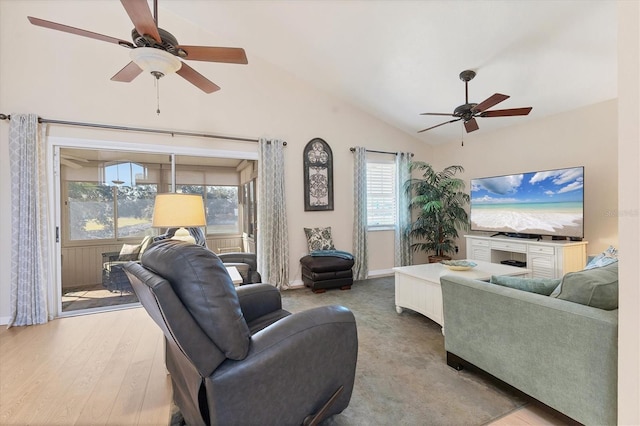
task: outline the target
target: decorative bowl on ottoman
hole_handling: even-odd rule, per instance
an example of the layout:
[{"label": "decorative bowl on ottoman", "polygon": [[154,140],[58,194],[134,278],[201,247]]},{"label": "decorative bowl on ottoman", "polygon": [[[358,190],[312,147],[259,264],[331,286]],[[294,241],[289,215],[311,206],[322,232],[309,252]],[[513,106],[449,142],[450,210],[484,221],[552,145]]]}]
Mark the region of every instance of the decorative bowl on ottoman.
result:
[{"label": "decorative bowl on ottoman", "polygon": [[446,267],[451,270],[458,271],[462,271],[469,270],[477,266],[477,264],[471,261],[463,260],[449,260],[439,262]]}]

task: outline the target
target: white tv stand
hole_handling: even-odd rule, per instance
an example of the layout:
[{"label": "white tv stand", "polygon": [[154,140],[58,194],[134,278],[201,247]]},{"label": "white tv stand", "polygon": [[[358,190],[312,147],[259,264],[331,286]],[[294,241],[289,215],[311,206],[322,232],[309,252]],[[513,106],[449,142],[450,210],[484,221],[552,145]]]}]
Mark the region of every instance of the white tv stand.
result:
[{"label": "white tv stand", "polygon": [[586,251],[587,241],[552,240],[548,239],[536,240],[499,236],[465,235],[467,252],[467,259],[478,260],[495,263],[499,263],[505,260],[515,260],[526,262],[526,268],[531,270],[532,277],[539,278],[562,278],[565,273],[582,270],[586,264],[587,258]]}]

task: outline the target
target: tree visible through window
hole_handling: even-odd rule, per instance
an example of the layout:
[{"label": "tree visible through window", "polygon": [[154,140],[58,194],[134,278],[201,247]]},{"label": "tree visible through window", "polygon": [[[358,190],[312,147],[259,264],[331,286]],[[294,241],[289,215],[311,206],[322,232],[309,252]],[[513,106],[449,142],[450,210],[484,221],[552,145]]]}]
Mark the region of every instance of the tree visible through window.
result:
[{"label": "tree visible through window", "polygon": [[369,229],[394,227],[396,221],[396,205],[395,182],[395,163],[391,162],[383,162],[367,161],[367,221]]},{"label": "tree visible through window", "polygon": [[105,239],[112,239],[141,236],[150,228],[153,211],[153,204],[156,191],[156,185],[146,185],[122,186],[99,184],[92,182],[67,182],[67,203],[69,214],[69,237],[71,241]]},{"label": "tree visible through window", "polygon": [[[64,185],[66,192],[65,208],[68,225],[65,229],[66,238],[70,241],[137,239],[150,234],[155,196],[160,188],[166,188],[160,176],[161,167],[154,163],[137,162],[121,160],[117,162],[101,163],[67,170]],[[234,185],[226,185],[180,184],[179,178],[176,192],[197,194],[203,197],[207,222],[206,234],[239,234],[242,230],[239,203],[241,187]],[[193,180],[193,170],[188,169],[187,180]],[[70,178],[69,170],[75,172]],[[94,180],[85,180],[95,176]]]},{"label": "tree visible through window", "polygon": [[235,234],[239,233],[238,190],[238,186],[186,185],[177,185],[177,192],[193,194],[198,194],[204,197],[205,212],[207,223],[206,234]]}]

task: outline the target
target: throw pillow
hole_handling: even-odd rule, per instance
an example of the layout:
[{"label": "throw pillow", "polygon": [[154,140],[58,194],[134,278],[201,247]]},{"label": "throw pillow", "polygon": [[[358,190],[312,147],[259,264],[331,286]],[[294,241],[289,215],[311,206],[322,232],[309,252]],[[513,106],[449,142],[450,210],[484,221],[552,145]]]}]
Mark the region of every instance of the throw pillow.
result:
[{"label": "throw pillow", "polygon": [[605,266],[566,274],[558,287],[551,295],[552,297],[606,310],[618,309],[618,264],[616,262]]},{"label": "throw pillow", "polygon": [[490,280],[491,283],[516,289],[548,296],[560,284],[561,280],[559,279],[535,278],[529,278],[505,276],[492,276]]},{"label": "throw pillow", "polygon": [[609,246],[609,248],[603,252],[593,257],[588,263],[584,269],[586,270],[605,266],[618,261],[617,250],[613,246]]},{"label": "throw pillow", "polygon": [[119,254],[118,261],[134,261],[138,260],[140,252],[141,245],[122,244],[123,245]]},{"label": "throw pillow", "polygon": [[309,253],[318,250],[334,250],[335,248],[332,239],[331,231],[331,227],[326,227],[324,228],[304,228],[305,233],[307,240]]}]

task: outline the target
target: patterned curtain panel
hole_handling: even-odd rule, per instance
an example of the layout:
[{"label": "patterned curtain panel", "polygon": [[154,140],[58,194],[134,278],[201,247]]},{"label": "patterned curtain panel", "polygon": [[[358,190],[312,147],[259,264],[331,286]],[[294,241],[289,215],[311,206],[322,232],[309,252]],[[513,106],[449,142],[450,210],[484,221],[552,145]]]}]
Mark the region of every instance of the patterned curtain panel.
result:
[{"label": "patterned curtain panel", "polygon": [[261,274],[264,282],[273,284],[280,288],[286,288],[289,284],[289,247],[287,225],[285,191],[284,148],[284,141],[259,139],[258,180],[258,227],[257,234],[258,270]]},{"label": "patterned curtain panel", "polygon": [[9,326],[18,326],[47,323],[48,319],[47,300],[47,284],[50,276],[48,234],[49,236],[46,164],[46,149],[44,137],[38,139],[38,116],[33,114],[12,114],[9,133],[9,148],[11,183],[11,218],[12,222],[11,243],[11,284],[10,303],[11,313]]},{"label": "patterned curtain panel", "polygon": [[410,178],[410,165],[412,154],[407,152],[398,152],[396,156],[396,189],[397,199],[396,208],[395,245],[394,266],[404,266],[412,264],[412,255],[408,233],[408,228],[411,222],[411,212],[409,208],[410,200],[410,194],[405,190],[406,184]]},{"label": "patterned curtain panel", "polygon": [[354,265],[353,270],[354,280],[366,279],[368,275],[367,228],[367,184],[366,161],[366,149],[363,147],[355,147],[354,156],[354,197],[353,244]]}]

